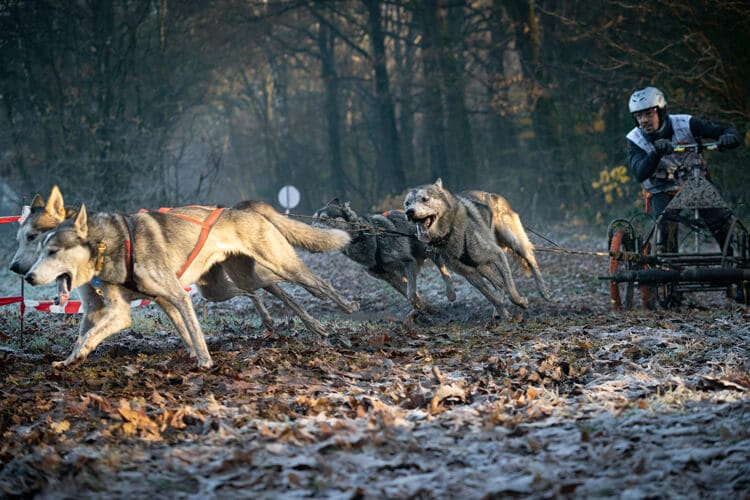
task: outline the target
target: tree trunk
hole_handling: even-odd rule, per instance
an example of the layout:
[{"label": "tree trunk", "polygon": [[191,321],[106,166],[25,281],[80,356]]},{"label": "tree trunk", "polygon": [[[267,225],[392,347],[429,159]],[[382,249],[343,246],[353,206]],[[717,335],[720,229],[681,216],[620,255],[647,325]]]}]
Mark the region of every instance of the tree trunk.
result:
[{"label": "tree trunk", "polygon": [[319,23],[318,42],[321,60],[321,76],[325,91],[325,114],[327,122],[327,135],[330,160],[331,187],[336,196],[346,196],[346,176],[342,160],[340,130],[341,132],[341,116],[338,99],[339,91],[339,83],[335,67],[335,46],[334,37],[326,23]]},{"label": "tree trunk", "polygon": [[440,69],[440,51],[439,24],[437,14],[438,4],[437,0],[419,0],[415,9],[415,15],[422,30],[422,41],[421,46],[423,59],[422,63],[424,92],[423,97],[424,131],[427,150],[427,161],[432,179],[448,174],[447,158],[445,144],[444,109],[442,101],[443,97],[441,88],[442,76]]},{"label": "tree trunk", "polygon": [[447,130],[446,139],[448,141],[449,175],[443,180],[454,189],[475,187],[477,168],[474,151],[472,133],[465,101],[462,65],[456,54],[459,54],[460,23],[464,16],[463,5],[459,5],[448,8],[441,8],[439,12],[441,17],[441,55],[447,114]]},{"label": "tree trunk", "polygon": [[[399,75],[396,81],[395,99],[397,103],[396,112],[399,133],[401,157],[407,185],[411,185],[415,173],[414,130],[414,113],[416,106],[412,99],[411,88],[413,84],[411,76],[414,71],[414,36],[411,30],[403,33],[404,41],[398,38],[393,39],[394,48],[393,55],[395,70],[394,75]],[[400,16],[402,9],[395,7],[395,24],[400,25],[406,23]]]},{"label": "tree trunk", "polygon": [[373,66],[375,82],[376,110],[379,119],[378,132],[375,136],[380,141],[375,146],[376,156],[376,171],[384,173],[379,178],[378,194],[394,194],[403,190],[406,179],[401,159],[393,100],[390,90],[382,25],[381,4],[379,0],[363,0],[367,8],[373,54]]}]

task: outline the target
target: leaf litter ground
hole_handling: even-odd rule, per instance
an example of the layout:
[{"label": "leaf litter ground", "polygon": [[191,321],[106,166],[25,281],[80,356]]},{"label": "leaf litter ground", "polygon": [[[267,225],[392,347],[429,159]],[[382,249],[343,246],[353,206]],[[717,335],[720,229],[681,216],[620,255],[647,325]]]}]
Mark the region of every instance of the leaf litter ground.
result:
[{"label": "leaf litter ground", "polygon": [[[22,336],[15,308],[1,309],[0,390],[0,493],[4,496],[51,498],[149,497],[156,498],[277,497],[368,498],[391,497],[445,498],[654,497],[745,497],[750,491],[750,329],[748,312],[716,294],[695,295],[680,311],[612,313],[606,283],[596,279],[607,271],[606,258],[542,252],[538,255],[555,297],[549,303],[539,298],[530,279],[519,275],[518,286],[532,301],[509,322],[492,322],[490,305],[462,279],[457,278],[458,301],[447,303],[437,271],[428,267],[420,278],[420,290],[439,312],[404,324],[409,308],[401,297],[339,254],[303,256],[313,270],[331,281],[346,296],[358,299],[363,311],[347,316],[293,286],[286,288],[331,330],[331,340],[321,343],[264,293],[278,326],[274,332],[264,332],[247,298],[207,306],[203,324],[216,367],[200,372],[184,353],[171,325],[153,308],[136,309],[134,328],[104,342],[82,365],[66,370],[53,370],[51,362],[66,357],[77,330],[77,318],[27,313]],[[601,250],[603,238],[583,237],[566,240],[569,248]]]}]

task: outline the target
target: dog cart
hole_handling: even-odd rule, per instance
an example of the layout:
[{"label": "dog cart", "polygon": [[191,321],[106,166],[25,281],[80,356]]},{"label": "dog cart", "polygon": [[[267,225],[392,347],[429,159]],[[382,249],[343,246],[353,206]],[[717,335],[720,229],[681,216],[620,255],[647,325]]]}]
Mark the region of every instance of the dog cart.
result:
[{"label": "dog cart", "polygon": [[[628,219],[615,219],[608,225],[609,275],[602,279],[609,279],[611,304],[616,311],[633,308],[635,289],[639,291],[643,308],[653,309],[658,306],[670,308],[679,306],[685,293],[690,292],[720,290],[747,303],[750,286],[750,238],[747,227],[733,214],[717,190],[704,176],[705,168],[704,152],[719,149],[716,143],[698,143],[676,147],[675,152],[687,152],[683,165],[669,175],[681,176],[685,180],[680,189],[657,220],[646,214],[640,214]],[[726,209],[726,239],[720,243],[712,236],[700,213],[706,209]],[[667,240],[668,235],[660,235],[659,231],[666,226],[677,244],[676,249],[656,243]]]}]

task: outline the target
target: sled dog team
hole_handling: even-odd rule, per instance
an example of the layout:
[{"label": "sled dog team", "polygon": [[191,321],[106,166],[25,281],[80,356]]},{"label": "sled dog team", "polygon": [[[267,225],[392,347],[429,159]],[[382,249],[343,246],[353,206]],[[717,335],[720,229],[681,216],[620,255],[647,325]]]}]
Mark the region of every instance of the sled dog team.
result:
[{"label": "sled dog team", "polygon": [[46,203],[38,194],[22,213],[17,234],[18,248],[9,267],[32,285],[56,284],[58,302],[64,305],[73,289],[78,289],[83,311],[77,339],[69,357],[53,365],[61,367],[79,363],[106,338],[132,325],[130,301],[146,297],[159,305],[174,324],[188,350],[203,369],[213,365],[196,313],[185,287],[194,283],[206,301],[221,301],[241,295],[250,297],[266,328],[273,328],[273,320],[255,290],[263,289],[277,297],[296,314],[308,329],[325,338],[326,329],[278,285],[282,282],[296,283],[318,298],[332,301],[345,312],[357,312],[359,305],[342,297],[327,281],[312,273],[296,253],[295,247],[314,252],[341,251],[373,276],[385,281],[408,299],[415,313],[435,311],[421,299],[417,290],[417,276],[425,261],[432,260],[441,272],[448,301],[456,298],[449,269],[476,287],[505,318],[511,317],[505,306],[505,291],[513,303],[525,309],[529,301],[519,294],[512,277],[507,252],[534,276],[540,296],[549,300],[550,293],[535,258],[534,251],[518,215],[503,197],[493,193],[474,191],[453,194],[438,181],[410,189],[404,199],[404,211],[358,216],[348,204],[334,199],[315,213],[311,226],[283,215],[262,201],[245,201],[231,207],[191,206],[134,213],[89,213],[84,205],[77,209],[66,208],[59,188],[53,187]]}]

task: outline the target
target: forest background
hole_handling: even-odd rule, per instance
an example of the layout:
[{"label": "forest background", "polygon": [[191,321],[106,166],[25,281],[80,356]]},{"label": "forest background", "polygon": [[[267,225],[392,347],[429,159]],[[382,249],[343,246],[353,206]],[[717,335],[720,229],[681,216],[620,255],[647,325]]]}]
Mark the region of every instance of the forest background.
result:
[{"label": "forest background", "polygon": [[[52,184],[59,184],[69,205],[84,202],[95,209],[133,210],[137,208],[202,203],[230,204],[250,197],[274,202],[281,186],[293,183],[303,194],[297,213],[309,213],[333,197],[349,200],[358,211],[399,207],[406,188],[441,178],[449,189],[483,188],[503,194],[530,221],[577,217],[586,222],[640,211],[640,186],[627,177],[624,136],[634,125],[626,107],[629,94],[650,84],[665,91],[671,112],[688,113],[737,126],[746,147],[750,139],[750,3],[730,0],[673,1],[467,0],[252,1],[226,0],[180,2],[164,0],[0,0],[0,177],[4,207],[15,207],[38,191],[45,197]],[[745,147],[727,154],[713,154],[709,159],[716,184],[742,218],[750,214],[745,198],[750,181],[750,150]]]}]

